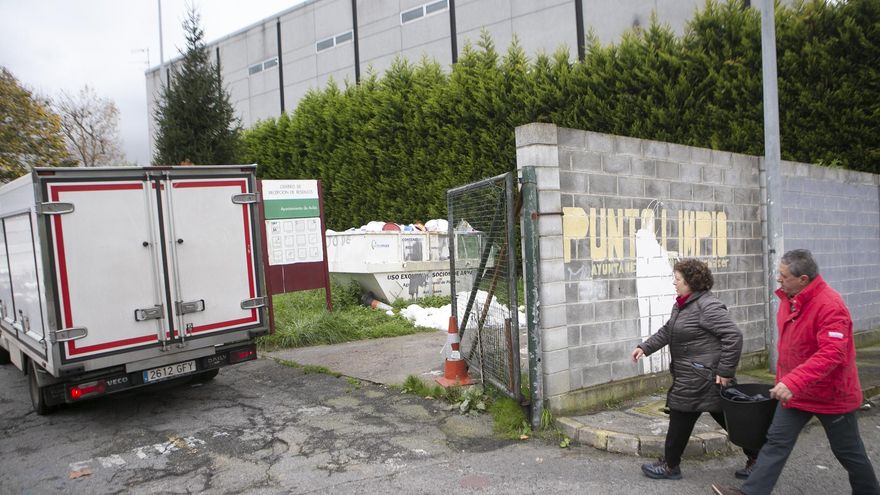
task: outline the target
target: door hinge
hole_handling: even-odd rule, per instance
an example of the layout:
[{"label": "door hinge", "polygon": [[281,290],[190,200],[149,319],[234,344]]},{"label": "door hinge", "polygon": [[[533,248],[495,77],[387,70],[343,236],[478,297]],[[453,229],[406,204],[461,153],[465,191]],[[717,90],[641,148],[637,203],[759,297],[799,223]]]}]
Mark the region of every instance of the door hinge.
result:
[{"label": "door hinge", "polygon": [[72,203],[62,202],[43,202],[36,205],[36,213],[42,215],[58,215],[74,212],[74,206]]},{"label": "door hinge", "polygon": [[19,309],[19,316],[18,320],[23,332],[26,333],[30,331],[29,317],[28,317],[23,314],[23,310]]},{"label": "door hinge", "polygon": [[236,204],[248,204],[257,203],[259,200],[259,195],[256,193],[243,193],[239,194],[232,195],[232,202]]},{"label": "door hinge", "polygon": [[256,298],[248,299],[241,301],[241,309],[245,310],[258,308],[266,306],[266,297],[258,297]]},{"label": "door hinge", "polygon": [[191,313],[203,311],[205,310],[205,304],[203,299],[198,300],[185,302],[181,301],[177,301],[175,304],[176,308],[175,309],[177,315],[181,315]]},{"label": "door hinge", "polygon": [[162,319],[164,316],[163,306],[158,305],[148,308],[134,309],[134,316],[136,321],[143,321],[151,319]]}]

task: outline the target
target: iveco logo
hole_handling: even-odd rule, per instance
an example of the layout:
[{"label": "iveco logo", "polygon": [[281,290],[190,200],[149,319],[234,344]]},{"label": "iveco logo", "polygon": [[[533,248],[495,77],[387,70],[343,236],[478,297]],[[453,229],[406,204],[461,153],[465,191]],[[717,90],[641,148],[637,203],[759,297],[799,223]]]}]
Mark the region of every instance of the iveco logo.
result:
[{"label": "iveco logo", "polygon": [[106,384],[108,387],[118,385],[124,384],[128,382],[128,376],[118,378],[106,380]]}]

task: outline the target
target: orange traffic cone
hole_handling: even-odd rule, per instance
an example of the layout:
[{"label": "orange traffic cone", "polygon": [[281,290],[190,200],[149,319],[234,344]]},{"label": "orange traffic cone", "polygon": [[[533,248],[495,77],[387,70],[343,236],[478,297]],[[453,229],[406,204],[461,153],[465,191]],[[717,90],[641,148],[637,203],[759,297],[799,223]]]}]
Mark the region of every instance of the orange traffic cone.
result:
[{"label": "orange traffic cone", "polygon": [[444,350],[447,354],[444,367],[444,376],[436,379],[439,384],[444,387],[470,385],[475,382],[469,377],[465,360],[461,358],[460,351],[460,339],[458,333],[456,317],[450,315],[448,330],[447,341]]}]

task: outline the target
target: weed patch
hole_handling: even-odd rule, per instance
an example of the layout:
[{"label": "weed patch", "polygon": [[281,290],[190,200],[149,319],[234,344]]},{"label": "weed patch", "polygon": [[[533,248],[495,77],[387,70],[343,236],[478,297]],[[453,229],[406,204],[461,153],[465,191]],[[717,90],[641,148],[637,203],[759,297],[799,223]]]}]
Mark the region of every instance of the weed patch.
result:
[{"label": "weed patch", "polygon": [[493,431],[497,434],[505,438],[514,439],[526,439],[531,435],[532,431],[522,406],[516,401],[505,396],[496,398],[489,407],[489,412],[493,419]]},{"label": "weed patch", "polygon": [[[375,338],[400,336],[429,331],[434,333],[438,330],[414,326],[410,321],[400,316],[390,316],[381,311],[377,311],[359,304],[359,289],[356,284],[345,286],[332,284],[334,311],[328,312],[325,308],[325,295],[322,289],[289,293],[273,296],[273,302],[276,330],[274,334],[261,337],[257,340],[261,350],[275,350],[281,348],[292,348],[326,344],[331,344]],[[415,303],[426,306],[448,302],[449,298],[431,297],[414,301],[406,301],[407,305]]]}]

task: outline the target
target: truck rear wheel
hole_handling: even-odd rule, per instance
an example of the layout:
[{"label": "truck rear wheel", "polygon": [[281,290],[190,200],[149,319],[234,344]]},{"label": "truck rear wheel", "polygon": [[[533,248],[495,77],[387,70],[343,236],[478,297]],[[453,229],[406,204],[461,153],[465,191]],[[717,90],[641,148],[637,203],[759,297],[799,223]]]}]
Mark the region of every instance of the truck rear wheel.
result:
[{"label": "truck rear wheel", "polygon": [[11,361],[10,357],[10,353],[5,349],[4,348],[0,347],[0,365],[2,365],[9,364]]},{"label": "truck rear wheel", "polygon": [[32,404],[34,411],[41,415],[49,414],[53,408],[47,404],[43,388],[39,386],[36,375],[39,367],[34,361],[31,360],[28,372],[29,391]]}]

